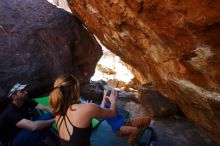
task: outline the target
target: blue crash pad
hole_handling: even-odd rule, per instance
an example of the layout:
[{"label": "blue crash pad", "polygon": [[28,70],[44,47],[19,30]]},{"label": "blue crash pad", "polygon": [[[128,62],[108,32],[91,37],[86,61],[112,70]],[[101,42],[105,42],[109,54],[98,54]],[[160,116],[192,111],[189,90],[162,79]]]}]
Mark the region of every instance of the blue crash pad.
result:
[{"label": "blue crash pad", "polygon": [[[112,130],[111,126],[104,120],[93,130],[90,140],[91,140],[91,146],[126,146],[127,144],[128,137],[118,137]],[[143,134],[139,137],[138,137],[136,146],[141,145],[146,145],[148,144],[150,140],[151,134],[152,131],[150,129],[146,129]]]},{"label": "blue crash pad", "polygon": [[108,124],[105,120],[101,122],[93,131],[90,139],[91,141],[91,146],[125,146],[127,145],[127,141],[128,137],[118,137],[113,131],[112,133],[112,129],[110,125],[108,125]]}]

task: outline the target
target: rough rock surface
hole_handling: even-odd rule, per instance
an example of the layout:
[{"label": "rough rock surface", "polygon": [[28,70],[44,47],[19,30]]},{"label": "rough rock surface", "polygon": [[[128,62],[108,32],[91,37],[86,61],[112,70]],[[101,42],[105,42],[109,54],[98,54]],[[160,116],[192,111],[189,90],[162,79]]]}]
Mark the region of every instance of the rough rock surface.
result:
[{"label": "rough rock surface", "polygon": [[108,84],[104,81],[100,80],[99,82],[92,82],[85,84],[83,84],[80,88],[80,93],[81,97],[82,97],[88,100],[89,101],[96,102],[100,102],[102,101],[104,86]]},{"label": "rough rock surface", "polygon": [[102,54],[101,48],[93,36],[89,34],[76,17],[73,17],[70,13],[58,8],[45,0],[1,0],[0,3],[0,84],[0,95],[2,96],[8,93],[9,88],[17,82],[30,83],[32,87],[40,87],[45,88],[49,86],[60,73],[72,73],[78,76],[81,82],[87,82],[94,72],[95,66]]},{"label": "rough rock surface", "polygon": [[220,50],[220,15],[219,10],[220,4],[219,0],[181,0],[176,1],[158,0],[75,0],[68,0],[70,8],[80,19],[85,25],[89,31],[94,33],[107,48],[122,58],[122,60],[129,64],[140,72],[146,79],[156,85],[164,95],[168,96],[178,105],[188,118],[192,120],[198,125],[206,130],[210,137],[220,144]]},{"label": "rough rock surface", "polygon": [[180,117],[177,118],[173,117],[166,118],[168,117],[164,118],[157,118],[153,120],[150,126],[151,127],[153,128],[154,138],[157,142],[158,141],[165,146],[220,146],[214,142],[206,135],[200,131],[200,129],[192,122],[187,119]]},{"label": "rough rock surface", "polygon": [[155,86],[148,84],[145,85],[141,85],[143,86],[139,87],[138,94],[138,98],[140,102],[145,108],[148,113],[151,114],[151,117],[156,117],[169,116],[177,114],[178,108],[173,102],[169,100],[169,98],[164,96],[160,93],[159,93],[155,87]]}]

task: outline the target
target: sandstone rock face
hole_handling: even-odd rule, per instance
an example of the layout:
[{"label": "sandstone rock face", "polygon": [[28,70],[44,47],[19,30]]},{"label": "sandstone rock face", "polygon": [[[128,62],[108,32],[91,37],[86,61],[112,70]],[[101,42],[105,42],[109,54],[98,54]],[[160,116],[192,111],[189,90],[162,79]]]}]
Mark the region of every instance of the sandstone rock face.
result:
[{"label": "sandstone rock face", "polygon": [[188,120],[184,118],[179,117],[178,119],[173,117],[168,117],[170,118],[156,118],[152,123],[150,126],[153,128],[154,134],[155,139],[165,146],[220,146],[207,137],[207,135],[203,132],[202,134],[201,130],[195,124]]},{"label": "sandstone rock face", "polygon": [[143,86],[139,87],[138,98],[140,102],[143,106],[145,106],[146,111],[151,114],[151,117],[158,117],[175,115],[177,113],[178,107],[171,101],[166,97],[162,95],[157,90],[153,85],[147,84],[145,85],[141,85]]},{"label": "sandstone rock face", "polygon": [[78,76],[81,82],[87,82],[92,75],[93,75],[96,64],[102,54],[101,47],[95,40],[93,36],[88,33],[78,20],[69,13],[63,10],[58,8],[45,0],[39,0],[35,1],[31,0],[1,0],[0,3],[0,84],[0,95],[4,95],[7,94],[12,85],[17,82],[30,83],[32,87],[40,87],[45,88],[52,83],[57,76],[62,73],[72,73]]},{"label": "sandstone rock face", "polygon": [[212,138],[220,143],[220,50],[220,15],[219,11],[220,5],[220,0],[186,0],[176,1],[154,0],[91,0],[68,0],[71,9],[81,20],[87,27],[88,30],[96,35],[107,48],[122,58],[122,60],[129,64],[140,72],[147,80],[152,82],[157,85],[161,92],[172,99],[182,110],[188,118],[192,120],[198,125],[206,130]]}]

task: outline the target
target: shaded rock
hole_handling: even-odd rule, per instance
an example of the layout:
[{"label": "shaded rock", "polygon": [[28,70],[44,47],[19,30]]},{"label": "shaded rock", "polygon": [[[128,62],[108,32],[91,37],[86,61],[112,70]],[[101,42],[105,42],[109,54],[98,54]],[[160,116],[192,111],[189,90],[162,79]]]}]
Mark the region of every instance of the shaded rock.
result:
[{"label": "shaded rock", "polygon": [[179,1],[149,0],[131,1],[133,0],[115,0],[94,2],[93,0],[68,0],[70,8],[80,19],[86,26],[89,32],[93,32],[106,47],[121,58],[125,62],[129,64],[139,72],[146,80],[155,85],[163,94],[172,99],[181,109],[187,117],[195,122],[199,126],[204,128],[209,133],[211,138],[215,139],[220,145],[220,124],[218,108],[215,107],[220,107],[220,24],[220,12],[219,14],[220,1],[216,0],[183,0]]},{"label": "shaded rock", "polygon": [[145,109],[142,105],[131,98],[130,98],[126,100],[121,99],[123,98],[119,98],[117,104],[118,107],[125,110],[129,112],[129,118],[132,119],[138,118],[141,117],[151,117],[151,116]]},{"label": "shaded rock", "polygon": [[201,131],[194,123],[184,118],[179,117],[178,119],[174,118],[175,117],[172,117],[168,118],[157,118],[153,120],[150,126],[151,127],[153,128],[154,138],[155,139],[165,146],[220,146],[214,142],[202,132]]},{"label": "shaded rock", "polygon": [[38,88],[38,91],[47,89],[47,92],[50,91],[52,84],[57,76],[63,73],[71,73],[76,75],[79,79],[81,83],[88,82],[90,77],[93,75],[96,64],[102,54],[101,48],[93,36],[88,33],[80,22],[68,12],[58,8],[45,0],[39,0],[35,1],[31,0],[1,0],[0,3],[0,68],[0,88],[7,94],[12,85],[18,82],[28,83],[34,88]]},{"label": "shaded rock", "polygon": [[101,81],[93,82],[92,81],[89,83],[81,85],[80,91],[80,95],[84,98],[90,101],[96,102],[100,102],[102,101],[104,86],[108,84],[104,81],[100,80]]},{"label": "shaded rock", "polygon": [[118,100],[123,101],[125,103],[132,101],[132,102],[139,103],[138,99],[137,98],[137,91],[131,92],[120,90],[118,92]]},{"label": "shaded rock", "polygon": [[142,85],[138,91],[138,98],[140,102],[145,108],[148,112],[149,113],[154,117],[168,116],[173,115],[177,113],[178,108],[169,98],[164,96],[152,85]]}]

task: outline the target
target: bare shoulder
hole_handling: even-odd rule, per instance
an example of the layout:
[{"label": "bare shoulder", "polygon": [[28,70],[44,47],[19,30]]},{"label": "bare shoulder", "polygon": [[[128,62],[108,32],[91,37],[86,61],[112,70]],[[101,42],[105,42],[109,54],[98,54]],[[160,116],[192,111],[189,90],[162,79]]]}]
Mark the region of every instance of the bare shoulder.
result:
[{"label": "bare shoulder", "polygon": [[94,118],[95,114],[96,116],[98,112],[99,114],[99,108],[101,108],[97,105],[93,103],[84,103],[86,104],[82,104],[78,105],[77,110],[78,108],[78,114],[79,112],[82,117],[83,115],[87,117],[88,118]]},{"label": "bare shoulder", "polygon": [[82,105],[89,110],[91,110],[99,108],[97,104],[91,103],[87,103]]},{"label": "bare shoulder", "polygon": [[84,103],[86,104],[82,104],[72,105],[71,108],[74,109],[83,109],[83,111],[93,111],[98,109],[99,107],[99,106],[93,103]]}]

